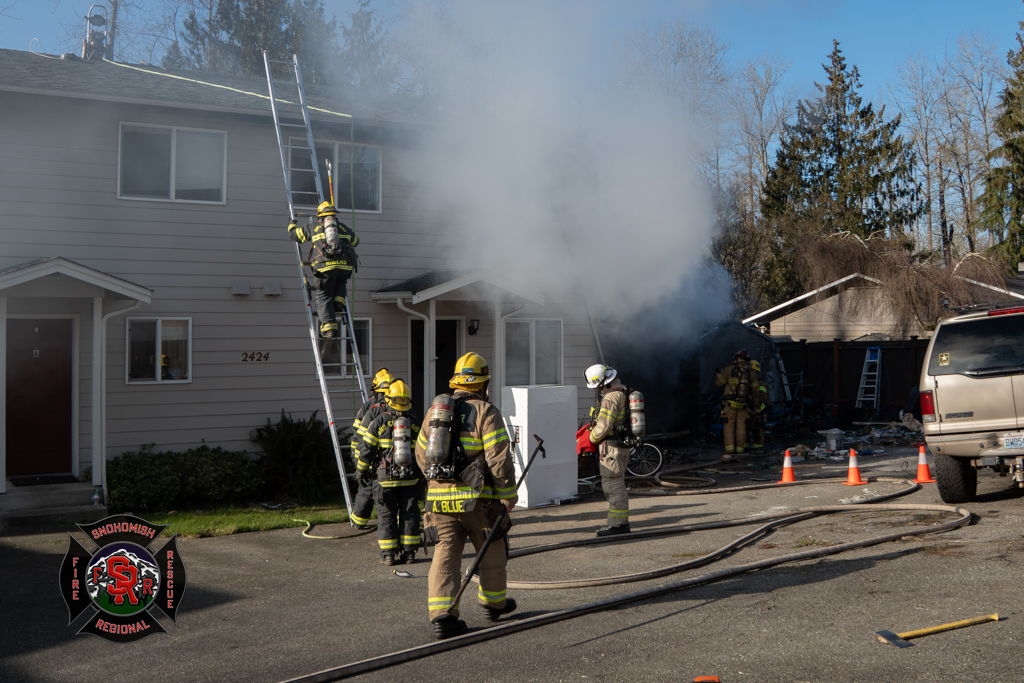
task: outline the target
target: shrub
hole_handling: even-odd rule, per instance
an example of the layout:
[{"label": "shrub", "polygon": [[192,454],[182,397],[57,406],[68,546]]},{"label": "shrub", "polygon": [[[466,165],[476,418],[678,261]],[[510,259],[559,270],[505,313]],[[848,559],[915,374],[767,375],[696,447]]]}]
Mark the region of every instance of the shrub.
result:
[{"label": "shrub", "polygon": [[147,444],[137,452],[126,452],[119,458],[110,461],[107,466],[108,506],[111,512],[116,513],[132,511],[167,510],[175,507],[181,493],[181,483],[173,461],[173,453],[151,453],[153,444]]},{"label": "shrub", "polygon": [[262,484],[259,474],[259,464],[241,451],[236,452],[202,445],[184,452],[152,452],[153,444],[144,446],[137,452],[127,452],[108,463],[108,506],[112,512],[169,510],[186,505],[201,504],[225,504],[250,500],[256,497]]},{"label": "shrub", "polygon": [[338,490],[340,483],[329,427],[316,417],[318,411],[314,411],[308,419],[294,420],[282,410],[280,420],[273,424],[268,418],[265,426],[256,429],[253,439],[261,448],[263,453],[261,461],[263,479],[265,483],[264,493],[271,497],[283,496],[306,502],[320,500]]},{"label": "shrub", "polygon": [[191,449],[181,454],[176,454],[182,483],[181,501],[187,503],[199,502],[220,503],[232,503],[252,500],[257,497],[262,486],[258,462],[248,457],[244,451],[227,451],[219,447],[211,448],[204,444],[195,449]]}]

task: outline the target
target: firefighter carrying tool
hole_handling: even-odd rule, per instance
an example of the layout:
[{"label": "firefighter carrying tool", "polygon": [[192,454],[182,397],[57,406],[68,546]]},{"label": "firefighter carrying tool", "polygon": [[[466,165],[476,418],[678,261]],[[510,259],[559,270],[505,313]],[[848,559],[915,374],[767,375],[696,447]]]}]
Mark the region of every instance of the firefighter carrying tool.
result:
[{"label": "firefighter carrying tool", "polygon": [[758,373],[751,368],[749,353],[745,350],[738,350],[735,356],[734,362],[717,373],[715,381],[717,386],[724,386],[723,394],[722,419],[724,430],[725,459],[730,459],[735,454],[744,454],[746,439],[746,424],[750,415],[748,408],[751,389],[758,387]]},{"label": "firefighter carrying tool", "polygon": [[636,420],[629,420],[629,404],[636,402],[639,406],[643,406],[643,396],[638,392],[632,392],[618,383],[616,369],[600,364],[594,364],[584,372],[588,388],[595,388],[595,402],[599,404],[592,410],[592,417],[589,429],[581,430],[577,437],[578,452],[587,452],[597,448],[603,490],[608,501],[607,524],[597,531],[598,537],[629,533],[629,505],[625,482],[625,471],[631,446],[635,444],[634,439],[643,435],[644,427],[642,407]]},{"label": "firefighter carrying tool", "polygon": [[359,459],[359,449],[365,435],[366,426],[385,410],[385,394],[393,378],[387,368],[382,367],[377,371],[372,382],[373,397],[364,403],[354,416],[352,426],[352,439],[350,443],[350,452],[356,460],[356,478],[358,489],[351,513],[351,521],[356,528],[365,529],[370,520],[370,515],[374,505],[374,501],[372,484],[374,472],[371,467],[371,463]]},{"label": "firefighter carrying tool", "polygon": [[419,430],[418,419],[411,412],[411,393],[408,385],[401,379],[390,381],[385,397],[385,407],[363,430],[364,435],[358,450],[357,470],[361,485],[369,475],[363,465],[376,472],[376,480],[372,485],[378,520],[377,533],[382,563],[393,566],[396,562],[413,563],[420,541],[419,486],[422,474],[414,459],[413,448],[415,437]]},{"label": "firefighter carrying tool", "polygon": [[[460,588],[462,555],[467,538],[479,552],[492,525],[502,518],[503,507],[510,510],[518,500],[509,438],[501,415],[497,408],[485,399],[490,372],[485,360],[471,351],[458,359],[449,386],[456,391],[452,394],[439,394],[433,401],[416,443],[415,457],[427,480],[427,488],[424,523],[427,540],[436,544],[428,579],[428,612],[436,637],[443,640],[467,631],[466,623],[458,618],[459,612],[456,596]],[[493,543],[481,554],[478,599],[488,620],[493,621],[517,608],[515,601],[506,597],[507,533],[512,521],[505,514]]]}]

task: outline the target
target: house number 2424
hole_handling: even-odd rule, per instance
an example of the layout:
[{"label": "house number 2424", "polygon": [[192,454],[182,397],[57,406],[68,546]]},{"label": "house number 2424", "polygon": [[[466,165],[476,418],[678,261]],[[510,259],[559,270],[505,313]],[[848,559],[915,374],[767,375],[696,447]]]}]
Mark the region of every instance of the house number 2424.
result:
[{"label": "house number 2424", "polygon": [[242,362],[259,362],[268,361],[270,356],[270,352],[242,352]]}]

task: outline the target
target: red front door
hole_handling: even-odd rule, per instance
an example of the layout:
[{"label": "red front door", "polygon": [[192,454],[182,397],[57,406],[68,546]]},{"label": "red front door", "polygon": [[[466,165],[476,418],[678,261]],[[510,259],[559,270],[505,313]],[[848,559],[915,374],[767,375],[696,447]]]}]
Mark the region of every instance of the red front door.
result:
[{"label": "red front door", "polygon": [[72,439],[73,321],[69,319],[7,319],[6,398],[6,468],[8,476],[70,473],[72,469]]}]

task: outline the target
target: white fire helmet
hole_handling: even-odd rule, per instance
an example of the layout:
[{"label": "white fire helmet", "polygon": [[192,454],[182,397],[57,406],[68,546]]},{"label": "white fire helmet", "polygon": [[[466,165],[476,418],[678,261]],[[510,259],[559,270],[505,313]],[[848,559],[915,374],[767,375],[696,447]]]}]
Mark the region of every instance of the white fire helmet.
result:
[{"label": "white fire helmet", "polygon": [[614,380],[617,375],[617,370],[602,364],[596,364],[589,367],[585,372],[585,376],[588,388],[596,388],[607,384]]}]

